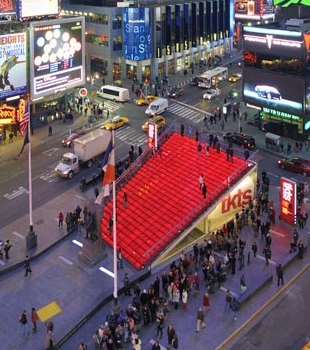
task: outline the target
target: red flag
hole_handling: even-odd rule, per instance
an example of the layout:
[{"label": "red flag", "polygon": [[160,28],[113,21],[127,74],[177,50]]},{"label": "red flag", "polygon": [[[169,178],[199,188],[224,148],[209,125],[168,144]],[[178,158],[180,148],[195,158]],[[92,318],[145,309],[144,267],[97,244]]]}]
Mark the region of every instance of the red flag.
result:
[{"label": "red flag", "polygon": [[21,121],[20,120],[19,129],[22,135],[24,135],[25,134],[28,127],[29,121],[30,119],[29,104],[27,103],[25,112]]},{"label": "red flag", "polygon": [[110,194],[109,191],[109,186],[114,180],[115,182],[115,158],[113,142],[111,137],[107,150],[104,154],[102,162],[102,168],[104,172],[104,175],[102,185],[104,189],[104,196],[108,196]]}]

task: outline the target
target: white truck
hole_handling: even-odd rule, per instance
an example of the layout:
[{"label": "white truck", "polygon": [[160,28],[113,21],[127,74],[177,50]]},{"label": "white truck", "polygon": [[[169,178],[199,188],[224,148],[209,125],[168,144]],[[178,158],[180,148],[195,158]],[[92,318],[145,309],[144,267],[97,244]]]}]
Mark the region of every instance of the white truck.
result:
[{"label": "white truck", "polygon": [[169,100],[164,98],[160,98],[150,103],[148,107],[145,112],[145,114],[149,117],[153,117],[164,112],[165,112],[169,105],[168,101]]},{"label": "white truck", "polygon": [[73,153],[69,152],[63,154],[60,161],[55,170],[60,177],[65,177],[71,179],[77,171],[78,172],[83,165],[88,168],[91,167],[96,157],[97,157],[105,152],[111,139],[111,132],[106,130],[101,129],[97,129],[78,138],[73,141]]}]

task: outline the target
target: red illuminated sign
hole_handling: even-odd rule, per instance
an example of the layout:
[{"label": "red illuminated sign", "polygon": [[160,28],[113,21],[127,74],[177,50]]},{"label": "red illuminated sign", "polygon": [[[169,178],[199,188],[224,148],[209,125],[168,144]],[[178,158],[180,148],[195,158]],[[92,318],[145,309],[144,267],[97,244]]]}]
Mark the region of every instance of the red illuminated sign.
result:
[{"label": "red illuminated sign", "polygon": [[148,122],[148,135],[147,144],[148,148],[154,148],[154,146],[156,150],[157,146],[157,126],[156,124],[152,122]]},{"label": "red illuminated sign", "polygon": [[297,205],[296,186],[297,188],[296,182],[283,177],[280,180],[280,214],[281,220],[291,225],[297,224],[296,223],[296,203]]},{"label": "red illuminated sign", "polygon": [[222,205],[222,214],[227,213],[231,211],[231,210],[235,210],[244,206],[248,205],[253,197],[252,189],[248,189],[244,190],[240,188],[238,188],[236,193],[229,194],[221,203]]}]

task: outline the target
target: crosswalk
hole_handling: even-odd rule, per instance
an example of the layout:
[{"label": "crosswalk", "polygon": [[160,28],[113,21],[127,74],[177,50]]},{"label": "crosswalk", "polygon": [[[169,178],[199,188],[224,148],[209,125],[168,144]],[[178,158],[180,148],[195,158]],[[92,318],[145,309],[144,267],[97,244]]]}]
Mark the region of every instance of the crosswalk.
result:
[{"label": "crosswalk", "polygon": [[120,128],[115,131],[115,136],[116,138],[121,140],[129,145],[132,145],[137,146],[137,145],[141,146],[147,142],[147,134],[145,133],[140,132],[127,125],[121,128]]},{"label": "crosswalk", "polygon": [[204,117],[207,113],[203,111],[196,108],[191,108],[184,104],[179,102],[177,103],[173,102],[175,103],[171,103],[168,109],[169,112],[174,114],[178,116],[179,117],[184,118],[190,121],[195,124],[199,124],[199,123],[203,122]]},{"label": "crosswalk", "polygon": [[120,103],[108,100],[104,100],[104,101],[97,99],[99,106],[103,104],[104,103],[103,107],[104,109],[104,115],[106,115],[106,113],[109,109],[110,115],[112,112],[112,114],[116,111],[121,107]]}]

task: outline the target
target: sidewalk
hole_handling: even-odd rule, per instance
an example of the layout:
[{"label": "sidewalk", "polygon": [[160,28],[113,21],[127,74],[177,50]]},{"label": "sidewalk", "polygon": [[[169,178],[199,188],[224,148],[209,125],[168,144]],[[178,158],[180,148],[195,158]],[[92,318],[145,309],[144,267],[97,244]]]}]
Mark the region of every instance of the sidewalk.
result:
[{"label": "sidewalk", "polygon": [[[45,328],[43,324],[38,324],[38,334],[27,337],[19,334],[20,330],[16,326],[19,314],[26,307],[29,314],[32,305],[38,309],[53,301],[57,301],[63,310],[53,318],[56,340],[62,343],[62,349],[75,350],[81,341],[89,344],[89,350],[93,348],[91,337],[96,327],[105,322],[105,318],[111,307],[110,302],[89,320],[85,319],[86,315],[97,308],[104,298],[112,293],[112,279],[98,271],[98,266],[91,269],[78,262],[78,254],[81,249],[72,243],[73,238],[81,242],[84,234],[75,232],[68,235],[65,230],[58,230],[57,217],[60,209],[71,211],[78,205],[91,204],[93,194],[92,190],[79,194],[73,189],[55,198],[44,206],[35,210],[33,214],[34,228],[38,236],[38,247],[32,252],[27,252],[24,232],[29,223],[28,216],[17,219],[9,225],[1,229],[1,238],[10,240],[13,245],[9,261],[0,261],[1,288],[0,292],[2,315],[2,345],[4,349],[11,349],[38,350],[43,348]],[[211,309],[207,316],[207,328],[205,333],[195,334],[196,312],[202,301],[202,294],[207,290],[204,285],[198,295],[191,295],[188,303],[189,311],[175,310],[171,306],[168,321],[174,324],[179,336],[181,350],[191,348],[213,350],[234,332],[278,290],[274,282],[266,287],[262,293],[257,294],[242,309],[235,323],[232,316],[223,312],[225,304],[225,289],[230,289],[236,296],[240,296],[240,287],[239,282],[241,273],[245,273],[248,289],[254,291],[261,287],[262,279],[275,274],[275,264],[288,261],[294,257],[288,250],[292,228],[278,221],[272,229],[274,250],[271,264],[267,269],[261,253],[264,243],[257,239],[259,246],[259,256],[234,275],[228,274],[226,283],[211,296]],[[85,117],[77,116],[71,125],[58,122],[53,124],[53,134],[50,138],[58,137],[80,128],[87,123]],[[0,146],[0,163],[16,158],[23,141],[20,137],[12,143]],[[242,122],[244,132],[254,136],[259,149],[265,149],[264,133],[255,127]],[[150,348],[149,342],[156,337],[156,325],[142,327],[141,335],[144,348]],[[304,260],[294,262],[285,273],[285,281],[293,278],[297,272],[310,261],[307,253]],[[32,141],[32,147],[38,146],[48,139],[48,128],[36,129]],[[131,282],[141,274],[124,261],[124,270],[120,272],[118,287],[122,287],[123,272],[128,272]],[[168,264],[152,270],[152,275],[140,284],[142,289],[147,288],[153,282],[156,275],[169,268]],[[26,254],[30,254],[33,273],[28,279],[23,277],[23,262]],[[246,253],[249,251],[254,238],[252,229],[249,225],[242,231],[242,235],[247,241]],[[113,271],[112,250],[107,247],[107,258],[99,265]],[[231,117],[225,127],[232,132],[238,127]],[[123,309],[131,299],[120,294],[119,301]],[[306,244],[309,225],[298,233]],[[74,334],[74,329],[81,320],[86,321],[82,328]],[[278,198],[278,188],[272,187],[271,198]],[[297,156],[309,158],[309,154],[303,149]],[[168,346],[165,329],[162,345]],[[276,213],[280,212],[277,199],[275,205]],[[180,75],[174,78],[181,81],[184,77]],[[284,143],[293,141],[284,138]],[[220,349],[230,349],[228,345]],[[279,153],[267,150],[274,155]],[[70,332],[70,339],[65,338]],[[253,111],[249,111],[249,119]],[[217,252],[217,257],[222,252]]]}]

